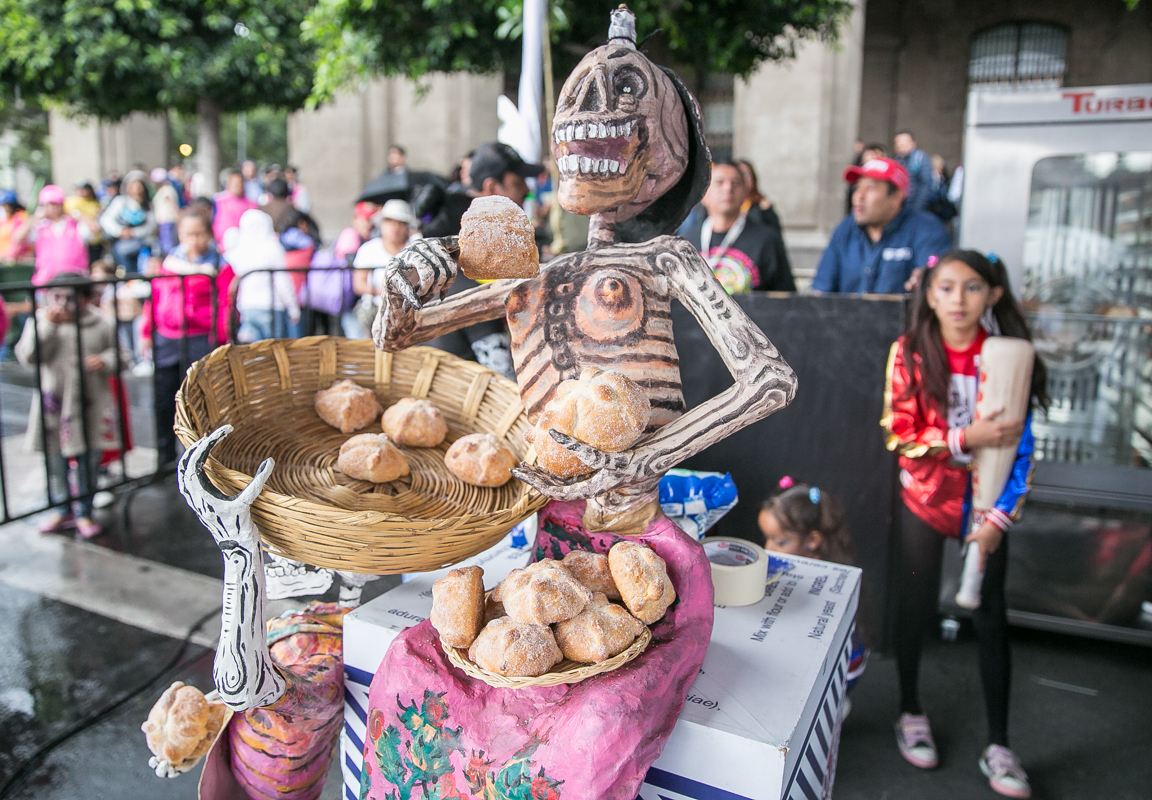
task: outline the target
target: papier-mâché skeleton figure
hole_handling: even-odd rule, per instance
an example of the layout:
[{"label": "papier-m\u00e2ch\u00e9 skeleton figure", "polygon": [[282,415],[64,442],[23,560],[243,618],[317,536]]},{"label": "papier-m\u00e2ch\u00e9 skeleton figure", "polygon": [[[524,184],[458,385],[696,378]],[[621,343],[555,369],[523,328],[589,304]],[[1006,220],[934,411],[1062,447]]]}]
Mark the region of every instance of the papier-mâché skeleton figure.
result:
[{"label": "papier-m\u00e2ch\u00e9 skeleton figure", "polygon": [[[212,449],[233,429],[225,425],[192,445],[179,464],[179,489],[220,548],[226,565],[220,639],[212,669],[217,692],[208,696],[234,712],[209,752],[199,786],[201,800],[314,800],[319,797],[336,747],[343,707],[342,616],[357,603],[365,581],[373,577],[341,572],[341,603],[311,603],[302,610],[265,622],[265,602],[268,597],[260,536],[249,512],[274,466],[272,458],[264,461],[248,488],[235,497],[224,496],[206,477],[203,467]],[[279,592],[284,597],[322,592],[333,582],[333,572],[304,569],[296,562],[273,557]],[[174,763],[155,755],[149,763],[159,776],[173,777],[194,767],[198,757]],[[180,720],[166,720],[179,737]]]},{"label": "papier-m\u00e2ch\u00e9 skeleton figure", "polygon": [[[569,212],[591,216],[588,250],[548,261],[536,279],[497,281],[437,302],[456,276],[456,237],[421,240],[400,253],[387,267],[387,292],[373,330],[376,346],[394,352],[480,321],[506,316],[520,392],[533,424],[562,380],[577,378],[585,365],[619,370],[645,388],[654,408],[649,434],[626,453],[598,453],[554,431],[552,435],[597,471],[586,479],[569,484],[541,470],[523,465],[515,474],[554,500],[588,500],[587,523],[597,529],[643,527],[644,509],[654,510],[659,477],[678,463],[789,403],[795,391],[795,376],[766,337],[718,284],[707,264],[686,240],[669,235],[706,190],[711,168],[695,100],[674,74],[658,67],[636,50],[633,15],[616,10],[609,43],[586,55],[564,84],[553,124],[551,150],[560,170],[558,201]],[[671,300],[677,299],[697,318],[736,380],[733,387],[686,414],[670,317]]]},{"label": "papier-m\u00e2ch\u00e9 skeleton figure", "polygon": [[[401,252],[387,267],[386,293],[373,330],[376,347],[393,352],[476,322],[507,317],[519,391],[533,425],[561,383],[591,366],[622,372],[642,387],[653,405],[649,430],[629,451],[602,453],[552,429],[548,433],[596,471],[570,481],[524,463],[513,474],[554,500],[540,512],[534,558],[560,558],[572,548],[606,552],[623,537],[645,544],[664,559],[678,599],[652,628],[652,643],[634,662],[575,684],[507,690],[472,680],[450,664],[427,620],[406,630],[392,643],[372,682],[361,798],[415,797],[417,783],[441,797],[489,796],[491,787],[531,780],[532,796],[611,800],[634,800],[648,767],[659,755],[703,661],[713,625],[710,567],[700,547],[658,512],[658,479],[674,465],[789,403],[796,389],[795,375],[766,337],[726,292],[691,243],[671,234],[708,187],[711,167],[697,104],[675,74],[656,66],[636,49],[634,16],[624,7],[613,11],[608,43],[586,55],[562,87],[550,147],[560,170],[558,201],[571,213],[591,215],[588,251],[558,257],[542,266],[538,278],[495,282],[445,297],[457,271],[458,241],[453,237],[418,241]],[[735,379],[735,386],[686,413],[671,322],[671,300],[677,299],[698,319]],[[427,753],[434,771],[407,769],[404,753]],[[412,727],[413,720],[431,720],[430,728]]]}]

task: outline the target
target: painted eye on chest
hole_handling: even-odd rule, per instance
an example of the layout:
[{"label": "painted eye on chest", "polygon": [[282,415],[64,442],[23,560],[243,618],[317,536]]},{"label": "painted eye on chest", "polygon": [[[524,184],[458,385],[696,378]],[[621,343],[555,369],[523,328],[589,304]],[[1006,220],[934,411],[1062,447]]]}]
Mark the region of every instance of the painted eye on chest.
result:
[{"label": "painted eye on chest", "polygon": [[593,338],[616,338],[632,333],[641,327],[643,320],[644,301],[642,288],[638,280],[618,270],[605,270],[596,273],[584,283],[576,303],[576,323],[581,332]]}]

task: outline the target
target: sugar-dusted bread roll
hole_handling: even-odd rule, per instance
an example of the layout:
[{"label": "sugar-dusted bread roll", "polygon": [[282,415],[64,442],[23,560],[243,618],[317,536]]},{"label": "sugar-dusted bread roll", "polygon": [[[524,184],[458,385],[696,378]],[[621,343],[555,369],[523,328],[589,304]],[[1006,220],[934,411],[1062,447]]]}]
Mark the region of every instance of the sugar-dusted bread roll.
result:
[{"label": "sugar-dusted bread roll", "polygon": [[591,601],[579,615],[554,625],[554,635],[564,657],[573,661],[589,663],[598,663],[618,654],[629,647],[644,628],[643,624],[625,609],[610,603],[603,593],[595,593]]},{"label": "sugar-dusted bread roll", "polygon": [[466,648],[470,646],[483,627],[485,607],[485,594],[483,584],[483,569],[475,565],[452,570],[433,584],[431,622],[443,641],[455,648]]},{"label": "sugar-dusted bread roll", "polygon": [[466,276],[474,280],[491,280],[503,278],[533,278],[539,274],[539,256],[535,241],[535,232],[531,221],[523,209],[510,199],[502,196],[487,196],[474,199],[461,218],[459,237],[460,251],[458,265]]},{"label": "sugar-dusted bread roll", "polygon": [[536,677],[545,673],[562,661],[563,657],[551,629],[545,625],[517,621],[509,617],[501,617],[487,624],[469,648],[468,657],[475,664],[491,672],[510,677]]},{"label": "sugar-dusted bread roll", "polygon": [[575,477],[592,471],[575,455],[554,440],[547,432],[551,427],[603,452],[619,452],[627,449],[643,434],[651,415],[651,404],[643,389],[623,374],[586,366],[578,379],[564,381],[557,387],[555,395],[537,420],[535,427],[525,432],[525,438],[534,446],[540,466],[560,477]]},{"label": "sugar-dusted bread roll", "polygon": [[157,757],[177,767],[205,756],[227,718],[224,703],[208,701],[200,690],[176,680],[161,696],[150,711],[147,720],[142,726],[150,751]]},{"label": "sugar-dusted bread roll", "polygon": [[568,619],[578,614],[592,598],[592,592],[582,585],[557,561],[546,559],[522,569],[513,570],[498,588],[495,594],[497,600],[502,603],[506,614],[517,621],[548,625]]},{"label": "sugar-dusted bread roll", "polygon": [[622,599],[612,577],[607,555],[581,550],[573,550],[566,554],[560,563],[582,584],[594,593],[603,593],[609,599]]},{"label": "sugar-dusted bread roll", "polygon": [[318,391],[314,397],[314,406],[317,413],[324,422],[346,434],[360,430],[371,424],[383,411],[372,390],[360,386],[348,379],[335,381],[328,389]]},{"label": "sugar-dusted bread roll", "polygon": [[517,465],[518,459],[495,435],[486,433],[474,433],[462,437],[451,445],[445,455],[445,465],[461,480],[471,485],[486,487],[500,487],[511,479],[511,468]]},{"label": "sugar-dusted bread roll", "polygon": [[337,469],[352,478],[377,483],[384,483],[392,481],[409,474],[409,466],[406,458],[385,434],[364,433],[350,438],[341,446],[337,462]]},{"label": "sugar-dusted bread roll", "polygon": [[403,398],[383,412],[382,429],[399,445],[418,447],[435,447],[443,441],[447,433],[447,426],[440,409],[425,399]]},{"label": "sugar-dusted bread roll", "polygon": [[668,576],[665,561],[648,547],[636,542],[622,541],[612,547],[608,555],[611,574],[625,604],[635,617],[645,624],[651,624],[660,619],[676,597],[674,588]]}]

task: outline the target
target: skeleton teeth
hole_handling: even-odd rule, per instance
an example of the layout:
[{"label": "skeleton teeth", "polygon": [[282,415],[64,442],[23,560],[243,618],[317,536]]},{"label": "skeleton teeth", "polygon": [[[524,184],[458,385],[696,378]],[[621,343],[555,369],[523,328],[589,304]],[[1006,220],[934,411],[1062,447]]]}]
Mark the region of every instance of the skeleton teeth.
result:
[{"label": "skeleton teeth", "polygon": [[617,127],[614,125],[609,125],[608,128],[608,134],[610,138],[614,138],[617,133]]},{"label": "skeleton teeth", "polygon": [[580,172],[586,172],[590,171],[592,160],[586,157],[580,157]]},{"label": "skeleton teeth", "polygon": [[604,139],[607,135],[607,128],[603,123],[599,123],[599,137]]},{"label": "skeleton teeth", "polygon": [[619,171],[619,162],[612,160],[608,161],[608,168],[610,173],[615,174]]},{"label": "skeleton teeth", "polygon": [[566,139],[570,141],[573,137],[574,129],[574,125],[569,125],[566,130]]},{"label": "skeleton teeth", "polygon": [[581,124],[575,127],[575,139],[585,139],[585,124]]},{"label": "skeleton teeth", "polygon": [[610,165],[614,165],[616,162],[606,159],[601,162],[600,172],[603,174],[608,174],[610,170]]}]

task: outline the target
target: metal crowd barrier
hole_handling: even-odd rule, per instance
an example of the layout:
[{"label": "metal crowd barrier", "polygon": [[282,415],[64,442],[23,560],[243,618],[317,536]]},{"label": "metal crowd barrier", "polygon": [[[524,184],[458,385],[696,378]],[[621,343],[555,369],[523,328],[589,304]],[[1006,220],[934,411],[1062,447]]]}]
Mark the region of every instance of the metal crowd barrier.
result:
[{"label": "metal crowd barrier", "polygon": [[[175,463],[160,463],[145,474],[129,475],[126,444],[130,433],[130,383],[144,382],[142,376],[130,377],[132,364],[126,363],[126,354],[136,358],[138,343],[135,331],[137,315],[123,313],[135,300],[144,304],[141,313],[149,314],[153,345],[148,361],[154,359],[157,325],[155,304],[150,302],[153,285],[179,283],[178,300],[182,308],[179,364],[181,375],[191,366],[190,341],[203,333],[189,334],[187,295],[190,281],[210,280],[210,323],[207,335],[210,350],[224,343],[237,342],[240,318],[234,301],[240,286],[249,281],[267,280],[272,298],[276,295],[277,272],[302,274],[296,293],[301,312],[300,323],[285,330],[278,315],[272,314],[272,338],[319,334],[343,335],[339,314],[326,313],[311,306],[309,273],[322,271],[309,268],[251,270],[223,287],[215,276],[197,274],[148,276],[136,273],[110,279],[88,279],[85,283],[52,282],[38,287],[29,281],[0,282],[0,295],[8,299],[11,329],[6,340],[15,344],[28,324],[36,336],[31,379],[39,409],[39,430],[32,433],[40,445],[44,480],[44,500],[30,503],[26,494],[15,504],[12,468],[25,469],[10,450],[11,442],[4,439],[8,425],[0,425],[0,524],[19,520],[75,501],[91,499],[97,492],[125,490],[122,512],[126,523],[130,493],[174,471]],[[95,476],[89,476],[87,491],[82,492],[65,478],[67,497],[52,498],[53,477],[50,455],[59,445],[51,449],[42,381],[43,356],[36,311],[44,306],[47,289],[68,291],[67,306],[76,320],[80,291],[92,287],[95,303],[112,287],[110,322],[115,326],[117,344],[115,377],[120,385],[113,393],[119,431],[118,476],[98,483]],[[80,325],[75,325],[76,361],[70,366],[78,377],[81,408],[87,408],[89,398],[83,375],[83,351]],[[95,431],[89,431],[87,413],[80,413],[81,434],[89,452],[99,448]],[[174,421],[156,418],[156,368],[150,378],[153,417],[156,433]],[[15,385],[26,377],[20,369],[4,366],[0,380]],[[355,298],[349,297],[338,308],[328,302],[327,309],[351,313]],[[350,286],[351,267],[334,268]],[[4,418],[3,402],[0,398],[0,421]],[[222,325],[221,309],[228,313]]]}]

